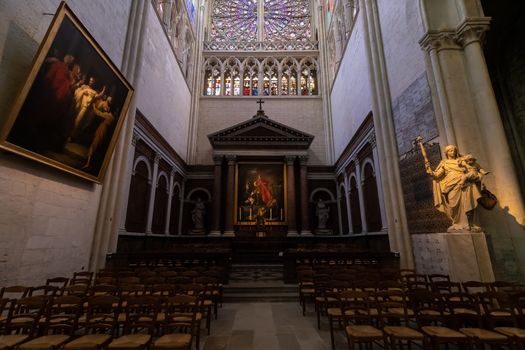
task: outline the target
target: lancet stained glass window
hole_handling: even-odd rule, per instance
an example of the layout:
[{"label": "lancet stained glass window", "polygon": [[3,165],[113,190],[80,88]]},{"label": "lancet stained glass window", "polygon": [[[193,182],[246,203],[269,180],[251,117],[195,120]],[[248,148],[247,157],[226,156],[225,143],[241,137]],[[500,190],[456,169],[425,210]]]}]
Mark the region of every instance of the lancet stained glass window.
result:
[{"label": "lancet stained glass window", "polygon": [[310,0],[215,0],[212,8],[211,29],[211,40],[219,42],[243,42],[266,41],[309,41],[311,36],[310,11]]}]

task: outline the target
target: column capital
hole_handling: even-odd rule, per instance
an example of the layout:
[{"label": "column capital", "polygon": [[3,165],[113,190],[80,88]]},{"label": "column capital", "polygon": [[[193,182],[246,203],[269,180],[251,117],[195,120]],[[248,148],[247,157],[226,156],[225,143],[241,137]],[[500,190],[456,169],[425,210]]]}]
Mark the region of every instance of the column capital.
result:
[{"label": "column capital", "polygon": [[215,165],[220,165],[222,164],[223,156],[221,155],[213,155],[213,160]]},{"label": "column capital", "polygon": [[456,39],[457,39],[456,30],[442,30],[440,31],[428,31],[419,42],[420,46],[429,53],[432,51],[451,50],[460,50],[461,48]]},{"label": "column capital", "polygon": [[160,161],[161,157],[159,153],[155,153],[154,160],[154,164],[158,165],[159,161]]},{"label": "column capital", "polygon": [[236,155],[226,155],[225,157],[228,164],[229,165],[234,165],[236,161],[237,157]]},{"label": "column capital", "polygon": [[285,161],[287,165],[293,165],[297,156],[293,155],[294,156],[290,155],[286,155],[288,156],[285,156]]},{"label": "column capital", "polygon": [[464,47],[474,42],[478,42],[482,43],[484,40],[486,32],[490,29],[490,17],[475,17],[466,19],[457,27],[457,39],[458,43]]},{"label": "column capital", "polygon": [[308,155],[302,155],[298,157],[299,159],[300,165],[302,166],[307,164],[309,158]]},{"label": "column capital", "polygon": [[174,177],[177,172],[177,169],[174,167],[173,167],[170,172],[170,176],[173,177]]}]

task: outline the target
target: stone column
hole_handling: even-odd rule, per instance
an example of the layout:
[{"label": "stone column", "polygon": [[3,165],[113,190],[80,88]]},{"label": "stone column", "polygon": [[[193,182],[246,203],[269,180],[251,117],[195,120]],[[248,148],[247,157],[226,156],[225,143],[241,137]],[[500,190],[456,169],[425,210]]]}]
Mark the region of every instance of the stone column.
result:
[{"label": "stone column", "polygon": [[180,204],[179,207],[179,211],[178,230],[177,235],[182,235],[182,225],[183,221],[184,205],[185,191],[185,187],[186,179],[183,179],[179,197]]},{"label": "stone column", "polygon": [[377,189],[378,193],[378,198],[382,225],[381,227],[381,231],[386,232],[387,230],[387,221],[385,205],[384,200],[384,195],[382,186],[381,171],[379,163],[379,156],[377,150],[377,145],[376,140],[375,133],[372,133],[369,138],[369,142],[372,148],[372,156],[374,165],[376,184]]},{"label": "stone column", "polygon": [[[465,64],[468,77],[473,90],[472,97],[481,136],[478,140],[482,140],[478,157],[482,157],[483,152],[494,176],[487,176],[484,180],[490,188],[497,188],[497,195],[501,204],[507,206],[510,213],[522,226],[525,222],[525,209],[515,168],[503,126],[492,84],[485,60],[481,41],[483,40],[485,31],[489,28],[489,18],[483,17],[479,18],[468,18],[458,28],[458,39],[464,50]],[[513,233],[520,236],[519,229]]]},{"label": "stone column", "polygon": [[213,186],[212,211],[212,226],[210,232],[210,236],[220,236],[221,232],[220,222],[221,206],[221,199],[222,177],[222,166],[223,156],[215,155],[213,156],[214,164],[214,179]]},{"label": "stone column", "polygon": [[295,205],[296,201],[295,184],[295,172],[294,165],[296,156],[286,156],[285,159],[286,163],[287,199],[287,203],[286,218],[288,225],[288,236],[295,236],[298,234],[296,224],[296,207]]},{"label": "stone column", "polygon": [[235,236],[233,224],[234,212],[234,205],[235,197],[234,199],[235,191],[235,172],[236,156],[232,155],[228,155],[226,158],[228,166],[227,182],[227,186],[225,198],[226,209],[225,212],[224,224],[225,228],[224,232],[224,236]]},{"label": "stone column", "polygon": [[165,226],[165,230],[164,232],[166,236],[169,235],[169,227],[171,216],[171,209],[173,194],[174,176],[176,171],[177,170],[173,169],[170,173],[169,185],[168,190],[168,199],[166,217]]},{"label": "stone column", "polygon": [[356,158],[355,162],[357,182],[358,197],[359,197],[360,214],[362,223],[362,232],[364,233],[368,232],[368,229],[366,219],[365,207],[364,203],[363,184],[362,176],[361,175],[360,163]]},{"label": "stone column", "polygon": [[155,154],[154,162],[153,173],[151,181],[151,186],[149,202],[147,219],[146,230],[146,236],[152,233],[151,229],[153,216],[155,198],[156,194],[157,181],[158,173],[158,167],[160,159],[160,154]]},{"label": "stone column", "polygon": [[341,193],[340,186],[337,182],[337,179],[336,182],[336,189],[337,201],[338,219],[339,235],[343,235],[343,228],[342,217],[341,202],[343,194]]},{"label": "stone column", "polygon": [[344,195],[346,203],[346,208],[348,224],[348,232],[349,234],[353,234],[353,224],[351,214],[350,205],[350,201],[349,182],[348,175],[345,169],[344,176],[344,187],[345,191]]},{"label": "stone column", "polygon": [[307,166],[308,156],[299,156],[300,166],[300,185],[301,191],[300,195],[301,199],[301,235],[307,236],[312,234],[309,223],[310,219],[309,202],[309,194],[307,174]]}]

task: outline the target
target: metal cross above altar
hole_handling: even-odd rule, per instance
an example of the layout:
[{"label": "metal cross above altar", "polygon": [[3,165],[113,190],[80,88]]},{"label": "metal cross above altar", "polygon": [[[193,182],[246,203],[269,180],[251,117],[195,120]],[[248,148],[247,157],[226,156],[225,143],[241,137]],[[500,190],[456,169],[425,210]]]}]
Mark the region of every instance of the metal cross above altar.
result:
[{"label": "metal cross above altar", "polygon": [[259,104],[259,111],[262,111],[262,104],[265,103],[262,99],[261,97],[258,101],[255,102]]}]

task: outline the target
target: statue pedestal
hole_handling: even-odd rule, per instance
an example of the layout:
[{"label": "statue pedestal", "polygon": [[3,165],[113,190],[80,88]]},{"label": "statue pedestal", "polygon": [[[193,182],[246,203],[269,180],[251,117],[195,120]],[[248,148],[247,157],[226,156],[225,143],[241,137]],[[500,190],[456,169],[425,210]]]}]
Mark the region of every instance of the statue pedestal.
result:
[{"label": "statue pedestal", "polygon": [[464,281],[473,280],[487,282],[495,281],[486,238],[483,232],[478,233],[444,233],[422,234],[412,235],[412,242],[417,273],[430,274],[438,273],[450,275],[451,280],[456,281]]}]

